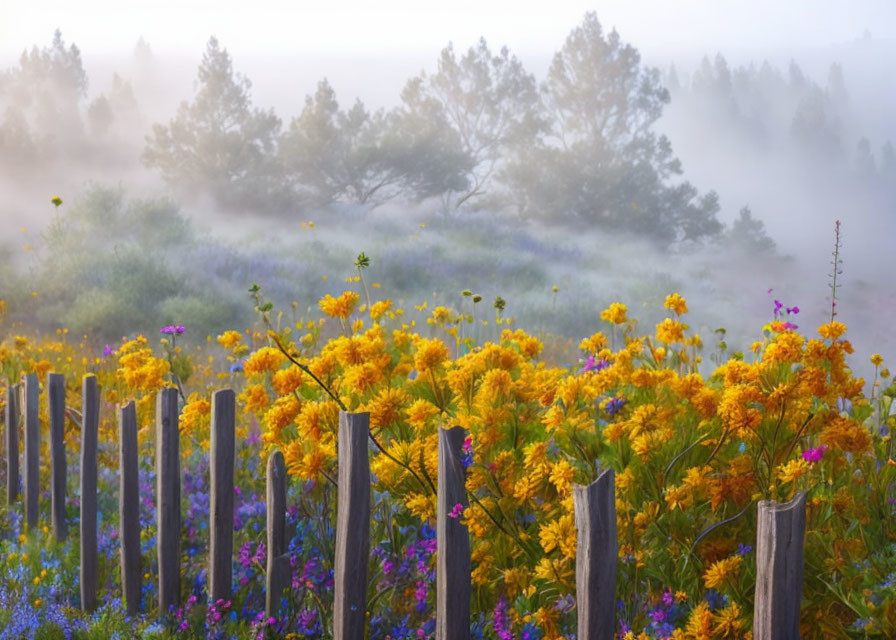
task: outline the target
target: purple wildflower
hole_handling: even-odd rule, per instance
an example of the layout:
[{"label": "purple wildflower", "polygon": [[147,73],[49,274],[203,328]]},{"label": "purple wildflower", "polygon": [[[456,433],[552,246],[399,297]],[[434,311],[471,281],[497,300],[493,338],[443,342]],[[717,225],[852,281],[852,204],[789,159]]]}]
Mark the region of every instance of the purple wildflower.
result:
[{"label": "purple wildflower", "polygon": [[580,373],[584,373],[592,371],[599,371],[609,366],[609,362],[602,358],[598,360],[594,353],[588,356],[585,364],[580,371]]},{"label": "purple wildflower", "polygon": [[165,326],[160,329],[160,333],[171,335],[179,335],[185,333],[185,327],[180,325],[168,325],[170,326]]},{"label": "purple wildflower", "polygon": [[626,404],[626,400],[621,397],[615,397],[606,403],[605,409],[607,413],[611,416],[615,415]]},{"label": "purple wildflower", "polygon": [[811,462],[816,462],[820,461],[823,456],[824,452],[828,449],[828,445],[823,445],[816,448],[806,450],[802,452],[802,456],[806,461]]},{"label": "purple wildflower", "polygon": [[467,436],[464,441],[462,449],[463,452],[460,459],[461,465],[464,470],[468,469],[473,463],[473,449],[472,438],[471,436]]},{"label": "purple wildflower", "polygon": [[462,503],[457,503],[447,515],[452,518],[458,519],[462,515],[464,508]]}]

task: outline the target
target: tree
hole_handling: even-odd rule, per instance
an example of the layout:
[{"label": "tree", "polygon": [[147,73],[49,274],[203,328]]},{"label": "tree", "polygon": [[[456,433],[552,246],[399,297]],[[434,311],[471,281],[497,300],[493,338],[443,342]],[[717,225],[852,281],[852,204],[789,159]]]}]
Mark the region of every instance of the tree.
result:
[{"label": "tree", "polygon": [[211,37],[198,70],[198,91],[192,103],[183,102],[169,125],[155,124],[143,154],[143,161],[147,166],[159,169],[164,179],[172,186],[186,192],[208,191],[221,206],[256,206],[262,208],[282,205],[275,161],[276,142],[281,122],[273,112],[252,108],[250,96],[251,82],[233,71],[231,58],[225,49],[221,48],[216,38]]},{"label": "tree", "polygon": [[833,159],[842,157],[843,151],[840,135],[840,124],[838,119],[831,114],[831,106],[828,98],[822,90],[816,86],[812,86],[804,95],[797,106],[791,125],[791,133],[794,138],[801,146],[804,151],[811,155],[825,157]]},{"label": "tree", "polygon": [[753,217],[750,208],[745,206],[740,210],[738,219],[734,221],[727,237],[729,245],[740,252],[754,256],[774,254],[776,247],[774,240],[766,232],[764,223],[760,220]]},{"label": "tree", "polygon": [[520,157],[511,171],[522,211],[531,216],[546,216],[580,224],[597,225],[607,229],[639,232],[665,242],[717,234],[722,229],[715,216],[719,207],[714,193],[698,199],[696,189],[687,183],[672,185],[669,181],[682,171],[668,139],[653,132],[653,126],[670,98],[667,90],[659,83],[659,71],[642,67],[637,49],[622,43],[615,30],[605,37],[595,14],[587,13],[582,24],[572,31],[554,58],[542,88],[543,100],[553,124],[546,141]]},{"label": "tree", "polygon": [[[520,61],[505,47],[495,56],[483,38],[478,43],[458,59],[451,43],[441,52],[436,73],[430,76],[422,74],[408,82],[402,94],[404,116],[418,120],[434,116],[445,119],[455,132],[468,167],[464,187],[451,191],[449,199],[455,208],[498,204],[494,192],[506,159],[532,143],[544,128],[535,78],[525,71]],[[448,149],[450,155],[457,155],[455,150]]]},{"label": "tree", "polygon": [[0,74],[0,110],[4,114],[0,125],[0,154],[15,161],[27,156],[47,158],[68,150],[76,149],[83,143],[84,135],[80,104],[86,94],[88,82],[78,47],[74,45],[66,46],[60,31],[56,30],[51,46],[39,49],[35,46],[21,54],[18,66]]},{"label": "tree", "polygon": [[868,138],[862,137],[857,144],[853,162],[853,167],[856,174],[860,179],[870,182],[874,181],[878,175],[877,164]]},{"label": "tree", "polygon": [[[308,96],[301,114],[293,119],[280,141],[280,158],[291,189],[300,199],[321,206],[337,203],[355,203],[374,207],[399,196],[423,198],[464,187],[463,174],[467,166],[452,131],[437,113],[427,113],[427,117],[418,119],[399,110],[388,114],[381,110],[371,114],[358,99],[348,112],[340,109],[334,90],[325,79],[319,83],[315,96]],[[442,125],[433,127],[433,121]]]}]

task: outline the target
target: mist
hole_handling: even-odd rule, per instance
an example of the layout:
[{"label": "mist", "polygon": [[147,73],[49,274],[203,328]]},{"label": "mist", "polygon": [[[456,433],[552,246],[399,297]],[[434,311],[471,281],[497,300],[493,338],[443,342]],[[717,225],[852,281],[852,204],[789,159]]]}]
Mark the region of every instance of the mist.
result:
[{"label": "mist", "polygon": [[[575,360],[578,341],[599,328],[599,311],[612,301],[625,302],[646,333],[663,315],[662,298],[677,290],[689,300],[689,321],[711,353],[719,327],[725,327],[729,351],[746,351],[772,318],[774,299],[801,310],[792,320],[808,335],[831,318],[831,263],[835,219],[842,222],[836,317],[849,326],[857,374],[872,370],[866,359],[873,352],[896,356],[889,329],[896,298],[885,277],[895,267],[891,250],[896,189],[894,52],[892,8],[878,3],[836,34],[834,10],[813,31],[787,32],[772,27],[778,41],[682,33],[664,40],[611,2],[595,15],[607,40],[615,24],[622,45],[638,50],[638,78],[656,69],[657,114],[636,140],[650,151],[631,151],[632,128],[614,133],[619,141],[607,166],[625,167],[608,187],[597,172],[574,173],[598,154],[555,159],[560,139],[588,140],[573,121],[532,124],[551,110],[535,109],[527,121],[527,104],[544,100],[553,56],[582,22],[583,8],[575,7],[568,24],[552,27],[551,43],[515,40],[513,33],[462,32],[437,41],[368,51],[251,46],[226,27],[214,32],[236,78],[246,79],[247,114],[269,118],[269,136],[249,163],[220,181],[204,167],[190,183],[182,167],[168,165],[157,126],[174,135],[179,108],[193,104],[202,86],[196,71],[211,48],[206,35],[176,47],[134,34],[129,47],[78,39],[62,26],[57,47],[51,30],[26,46],[30,65],[6,44],[0,62],[1,276],[12,319],[25,327],[89,332],[100,343],[174,322],[192,325],[202,334],[249,324],[254,317],[246,289],[255,281],[287,316],[311,314],[322,294],[341,292],[360,251],[372,258],[368,278],[382,285],[376,297],[396,299],[420,324],[434,304],[463,309],[465,288],[483,296],[476,320],[493,320],[491,301],[500,295],[519,327],[550,337],[549,357],[560,363]],[[512,101],[500,124],[520,129],[477,158],[453,136],[450,118],[420,123],[425,101],[437,97],[440,54],[451,39],[456,62],[476,47],[479,34],[489,45],[485,61],[500,58],[503,43],[520,69],[517,79],[531,78],[534,97]],[[386,186],[370,196],[357,183],[333,184],[333,174],[314,173],[335,139],[314,137],[320,131],[341,133],[356,156],[366,131],[376,132],[384,159],[365,166],[364,181],[378,170]],[[53,55],[72,61],[73,44],[85,74],[83,89],[53,74]],[[367,116],[351,139],[351,110],[360,100]],[[690,3],[683,13],[706,12],[707,22],[720,19],[706,4]],[[421,80],[419,102],[402,94],[414,78]],[[495,337],[493,324],[476,329],[484,340]],[[652,173],[633,174],[644,163],[658,168]],[[669,154],[656,140],[668,137]],[[326,112],[328,95],[338,106]]]}]

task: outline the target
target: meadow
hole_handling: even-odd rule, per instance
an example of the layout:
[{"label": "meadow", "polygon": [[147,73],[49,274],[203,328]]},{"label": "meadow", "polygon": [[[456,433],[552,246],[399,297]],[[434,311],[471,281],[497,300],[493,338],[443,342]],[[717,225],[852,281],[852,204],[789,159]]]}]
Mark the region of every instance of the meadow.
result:
[{"label": "meadow", "polygon": [[[805,491],[806,524],[800,630],[804,638],[894,637],[896,630],[896,462],[893,451],[891,406],[896,390],[881,355],[854,357],[874,373],[867,381],[846,366],[853,347],[836,315],[813,331],[795,326],[801,310],[775,300],[749,348],[735,354],[690,330],[688,302],[676,292],[665,296],[657,322],[641,326],[624,303],[614,302],[589,314],[591,329],[575,341],[576,361],[560,366],[546,353],[569,350],[555,334],[523,331],[504,311],[507,302],[464,290],[455,306],[423,303],[404,309],[385,295],[388,286],[365,280],[368,258],[360,254],[343,293],[322,295],[313,311],[300,315],[297,304],[280,311],[256,284],[244,296],[256,320],[206,336],[178,323],[106,345],[62,327],[54,333],[31,333],[25,324],[3,319],[0,367],[10,385],[33,373],[44,387],[50,371],[66,375],[67,539],[60,543],[51,529],[48,493],[41,493],[39,526],[28,529],[20,500],[0,508],[0,638],[332,637],[338,422],[340,411],[369,414],[372,497],[366,633],[368,638],[435,638],[438,430],[461,425],[467,501],[448,513],[470,531],[472,637],[558,640],[576,637],[574,484],[591,484],[598,468],[614,470],[618,563],[615,622],[617,638],[752,638],[758,501],[788,501]],[[160,615],[156,557],[155,432],[157,394],[169,387],[177,388],[182,476],[180,586],[177,605]],[[211,393],[226,387],[237,392],[232,599],[214,601],[209,595],[209,490]],[[81,378],[95,375],[101,396],[98,448],[98,609],[80,611],[78,567]],[[140,614],[126,615],[119,571],[118,406],[134,399],[138,424],[142,585]],[[273,450],[281,450],[289,477],[287,500],[289,588],[279,617],[265,615],[265,463]],[[47,403],[41,399],[41,423],[47,431]],[[49,469],[44,464],[40,487],[49,488]],[[49,438],[43,435],[42,460],[49,459]],[[3,385],[0,402],[9,403],[9,387]]]}]

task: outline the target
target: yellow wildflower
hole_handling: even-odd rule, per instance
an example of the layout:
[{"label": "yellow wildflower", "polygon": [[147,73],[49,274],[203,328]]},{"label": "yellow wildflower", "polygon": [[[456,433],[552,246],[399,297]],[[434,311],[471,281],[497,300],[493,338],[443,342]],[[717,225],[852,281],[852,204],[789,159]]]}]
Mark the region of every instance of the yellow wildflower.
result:
[{"label": "yellow wildflower", "polygon": [[391,308],[393,304],[391,300],[382,300],[371,305],[369,312],[372,319],[377,320]]},{"label": "yellow wildflower", "polygon": [[847,328],[845,324],[836,321],[820,326],[818,329],[819,334],[824,338],[835,342],[840,336],[844,334]]},{"label": "yellow wildflower", "polygon": [[291,393],[302,385],[304,374],[300,367],[294,365],[288,368],[278,370],[273,376],[271,382],[273,387],[279,395],[283,396]]},{"label": "yellow wildflower", "polygon": [[447,346],[438,338],[430,339],[420,338],[415,344],[414,364],[417,371],[421,374],[437,368],[445,361],[449,358],[449,351]]},{"label": "yellow wildflower", "polygon": [[188,434],[206,423],[211,411],[211,403],[206,399],[195,392],[190,394],[187,402],[182,409],[178,425],[181,433]]},{"label": "yellow wildflower", "polygon": [[607,339],[602,332],[598,332],[587,338],[581,341],[579,345],[579,349],[588,353],[597,354],[608,345]]},{"label": "yellow wildflower", "polygon": [[871,445],[871,439],[869,431],[861,424],[850,418],[839,415],[835,415],[824,428],[820,438],[821,442],[836,450],[840,450],[855,453],[861,453],[869,450]]},{"label": "yellow wildflower", "polygon": [[739,607],[736,602],[732,601],[729,605],[716,614],[713,630],[714,636],[720,638],[735,638],[740,637],[740,631],[744,624]]},{"label": "yellow wildflower", "polygon": [[244,364],[244,373],[246,377],[261,373],[276,371],[284,361],[285,357],[278,349],[271,347],[263,347],[252,354]]},{"label": "yellow wildflower", "polygon": [[656,337],[658,341],[668,344],[675,343],[679,343],[684,341],[684,331],[688,326],[670,318],[666,318],[656,326]]},{"label": "yellow wildflower", "polygon": [[703,578],[706,588],[718,588],[722,586],[728,578],[733,576],[742,564],[743,558],[741,555],[734,555],[715,562],[705,572]]},{"label": "yellow wildflower", "polygon": [[795,482],[799,478],[810,473],[810,466],[807,460],[801,457],[791,460],[778,468],[777,474],[783,483]]},{"label": "yellow wildflower", "polygon": [[346,319],[350,316],[354,309],[360,298],[358,293],[351,291],[346,291],[336,298],[328,294],[319,301],[319,308],[326,314],[332,317]]},{"label": "yellow wildflower", "polygon": [[664,303],[664,307],[673,311],[677,315],[681,315],[688,312],[688,310],[685,299],[677,292],[666,296]]},{"label": "yellow wildflower", "polygon": [[266,389],[263,385],[249,385],[239,397],[244,402],[245,412],[257,412],[262,410],[268,405],[269,401]]},{"label": "yellow wildflower", "polygon": [[613,302],[608,308],[601,312],[600,316],[602,320],[615,324],[624,324],[627,320],[627,308],[624,304]]},{"label": "yellow wildflower", "polygon": [[240,343],[242,337],[239,332],[233,330],[229,330],[216,337],[218,343],[225,348],[231,348]]}]

